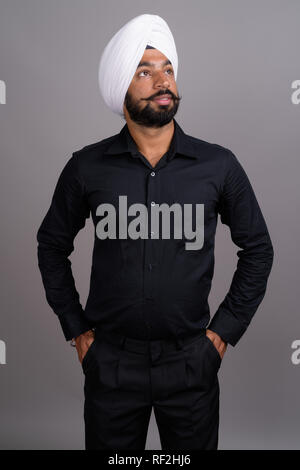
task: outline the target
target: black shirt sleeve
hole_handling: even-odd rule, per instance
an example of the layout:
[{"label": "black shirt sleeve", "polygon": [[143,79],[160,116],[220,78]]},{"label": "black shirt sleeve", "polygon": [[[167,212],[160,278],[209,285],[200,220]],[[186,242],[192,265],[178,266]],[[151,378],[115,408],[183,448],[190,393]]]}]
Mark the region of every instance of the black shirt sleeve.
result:
[{"label": "black shirt sleeve", "polygon": [[78,169],[78,157],[75,151],[72,156],[67,162],[60,175],[54,191],[50,207],[43,220],[37,234],[38,246],[37,250],[39,267],[48,303],[58,317],[66,340],[71,339],[92,328],[85,319],[83,310],[79,300],[79,295],[76,289],[71,267],[71,262],[68,258],[74,249],[73,241],[79,230],[83,228],[90,212],[84,193],[84,186],[80,180]]},{"label": "black shirt sleeve", "polygon": [[229,149],[224,180],[219,203],[219,211],[222,223],[229,226],[232,240],[241,250],[237,251],[238,261],[229,290],[212,319],[208,328],[220,335],[222,339],[234,346],[245,332],[250,322],[265,294],[268,277],[272,268],[274,253],[272,244],[266,224],[248,177],[235,155]]}]

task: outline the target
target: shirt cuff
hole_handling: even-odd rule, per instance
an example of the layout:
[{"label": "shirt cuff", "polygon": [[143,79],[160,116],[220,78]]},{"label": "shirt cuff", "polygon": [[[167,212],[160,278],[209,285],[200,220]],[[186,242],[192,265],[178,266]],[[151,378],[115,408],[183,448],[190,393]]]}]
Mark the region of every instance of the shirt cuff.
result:
[{"label": "shirt cuff", "polygon": [[210,323],[206,328],[211,330],[218,334],[224,341],[234,346],[235,346],[247,329],[248,325],[242,323],[238,320],[231,314],[224,310],[218,310],[212,319]]},{"label": "shirt cuff", "polygon": [[84,312],[79,308],[77,312],[72,311],[72,313],[64,314],[58,317],[66,340],[68,341],[91,329],[92,329],[92,325],[90,325],[84,317]]}]

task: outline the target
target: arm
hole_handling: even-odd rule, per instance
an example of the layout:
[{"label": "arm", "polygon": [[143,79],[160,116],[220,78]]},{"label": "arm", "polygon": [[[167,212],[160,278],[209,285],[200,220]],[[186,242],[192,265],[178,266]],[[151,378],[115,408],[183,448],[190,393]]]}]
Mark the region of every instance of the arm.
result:
[{"label": "arm", "polygon": [[58,317],[66,340],[69,340],[92,328],[86,321],[76,288],[71,268],[71,262],[68,258],[74,249],[73,241],[79,230],[83,228],[90,212],[84,193],[84,187],[79,177],[77,156],[74,152],[72,157],[68,160],[59,177],[50,206],[37,233],[38,249],[38,263],[48,303]]},{"label": "arm", "polygon": [[234,273],[229,291],[211,321],[208,328],[216,333],[225,341],[234,346],[245,332],[250,322],[265,294],[268,278],[272,267],[274,254],[273,248],[266,224],[249,180],[244,170],[234,154],[228,149],[228,155],[223,186],[219,203],[219,211],[222,223],[229,226],[232,240],[241,249],[237,253],[238,258],[237,268]]}]

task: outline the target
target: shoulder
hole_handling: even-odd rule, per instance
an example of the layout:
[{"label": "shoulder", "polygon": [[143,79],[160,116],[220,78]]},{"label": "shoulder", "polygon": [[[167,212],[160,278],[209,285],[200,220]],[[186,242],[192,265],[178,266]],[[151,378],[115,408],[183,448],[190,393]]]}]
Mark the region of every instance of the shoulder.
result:
[{"label": "shoulder", "polygon": [[207,158],[211,163],[215,163],[221,166],[224,170],[237,161],[237,157],[235,155],[232,150],[225,146],[211,141],[204,140],[188,134],[185,134],[185,138],[188,146],[199,159]]},{"label": "shoulder", "polygon": [[104,154],[106,150],[118,136],[116,133],[115,135],[108,137],[96,142],[88,144],[84,146],[80,149],[74,151],[71,158],[74,160],[77,171],[78,176],[84,180],[88,177],[95,171],[99,171],[99,164],[100,167],[108,161],[105,158]]},{"label": "shoulder", "polygon": [[92,154],[97,153],[98,155],[104,152],[118,136],[119,135],[118,133],[114,135],[109,137],[108,137],[96,142],[88,144],[84,146],[80,149],[74,151],[73,154],[79,158],[81,157],[85,157],[89,154]]}]

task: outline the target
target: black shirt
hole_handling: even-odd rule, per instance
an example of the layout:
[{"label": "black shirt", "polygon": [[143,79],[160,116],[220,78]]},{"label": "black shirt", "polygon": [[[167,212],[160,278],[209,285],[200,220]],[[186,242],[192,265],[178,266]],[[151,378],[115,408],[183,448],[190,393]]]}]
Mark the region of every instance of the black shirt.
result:
[{"label": "black shirt", "polygon": [[[139,151],[126,123],[118,134],[75,151],[66,163],[59,177],[49,209],[37,233],[38,249],[38,262],[48,303],[58,316],[66,341],[93,327],[97,327],[138,339],[160,339],[185,336],[207,327],[220,335],[222,339],[234,346],[246,330],[264,296],[273,260],[273,248],[266,224],[249,180],[237,157],[227,148],[186,135],[174,118],[175,131],[168,151],[154,167]],[[214,268],[214,244],[218,213],[222,223],[229,226],[233,242],[239,247],[237,267],[227,294],[215,313],[209,325],[210,311],[207,299],[210,291]],[[184,232],[181,238],[176,238],[172,229],[174,219],[171,211],[171,233],[168,239],[162,237],[162,223],[153,234],[150,223],[151,204],[176,204],[192,206],[192,226],[195,231],[195,204],[203,205],[203,244],[199,250],[187,250],[184,243],[193,242]],[[89,293],[85,308],[82,308],[72,273],[69,256],[74,249],[73,240],[91,215],[94,224],[95,233]],[[143,203],[148,210],[148,238],[120,238],[118,230],[120,222],[118,212],[120,195],[127,196],[127,207],[135,203]],[[116,209],[117,238],[100,239],[95,228],[105,215],[97,216],[97,207],[103,203],[111,203]],[[128,215],[127,226],[138,216],[138,212],[134,215]]]}]

